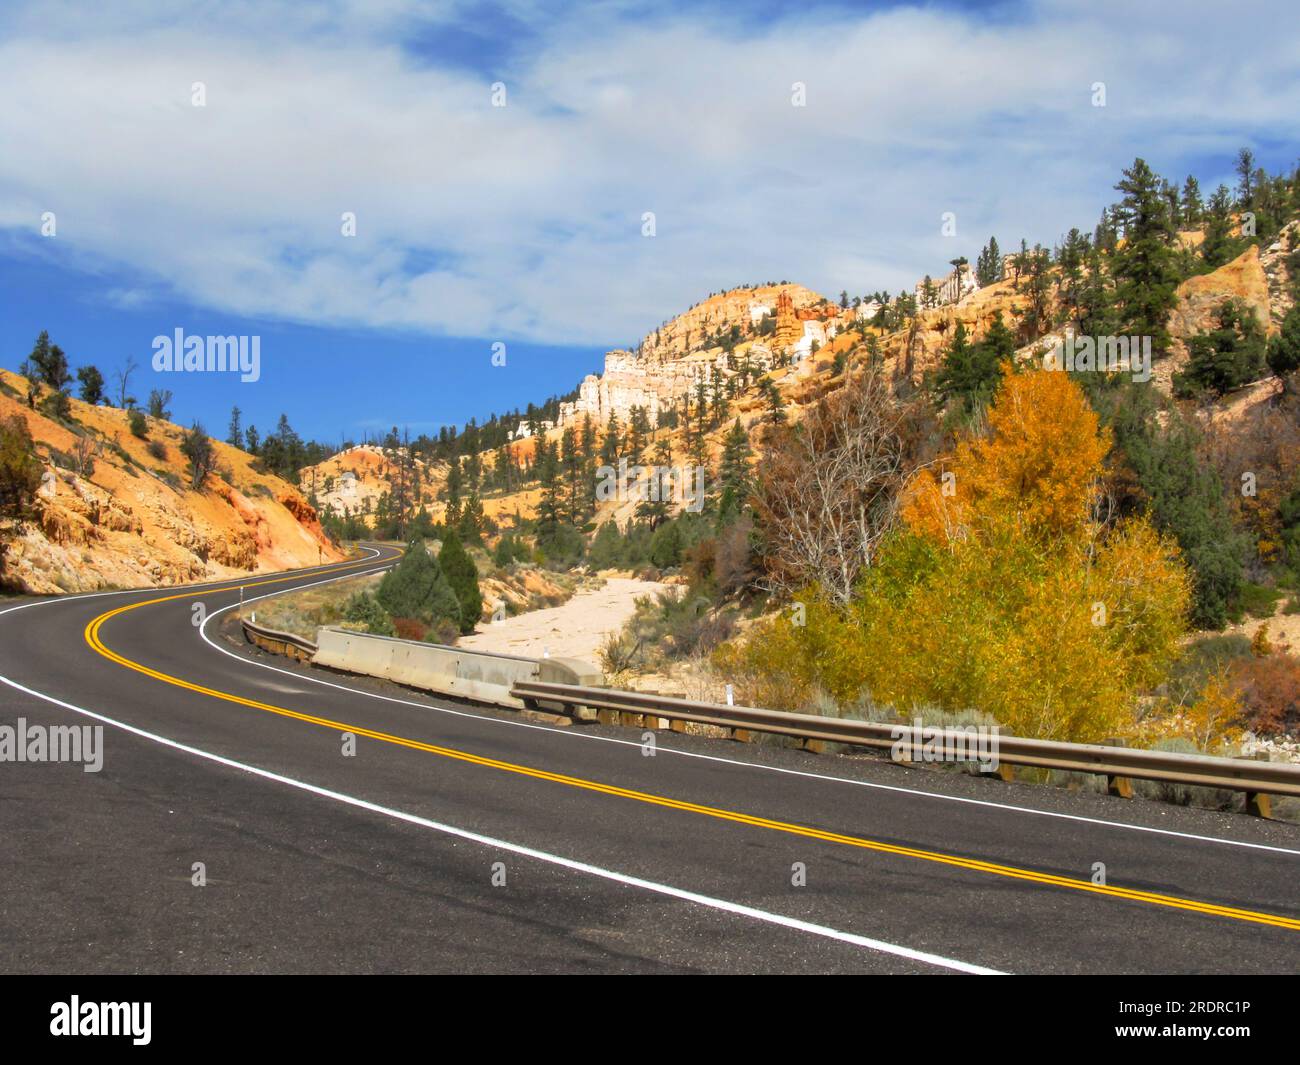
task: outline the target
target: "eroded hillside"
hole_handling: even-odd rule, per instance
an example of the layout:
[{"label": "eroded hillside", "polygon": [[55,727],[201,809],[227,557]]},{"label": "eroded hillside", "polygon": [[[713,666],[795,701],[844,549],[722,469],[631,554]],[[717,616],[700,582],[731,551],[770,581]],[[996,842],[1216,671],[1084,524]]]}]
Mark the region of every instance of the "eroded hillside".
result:
[{"label": "eroded hillside", "polygon": [[70,418],[58,421],[27,405],[27,381],[14,374],[0,370],[0,422],[17,416],[25,422],[43,470],[28,516],[0,522],[5,549],[0,559],[0,584],[31,593],[81,592],[110,587],[141,587],[172,584],[314,565],[344,557],[322,530],[315,510],[295,487],[255,468],[252,456],[215,439],[216,469],[198,490],[192,489],[187,461],[181,450],[183,431],[171,422],[145,417],[145,438],[131,432],[127,411],[70,400]]}]

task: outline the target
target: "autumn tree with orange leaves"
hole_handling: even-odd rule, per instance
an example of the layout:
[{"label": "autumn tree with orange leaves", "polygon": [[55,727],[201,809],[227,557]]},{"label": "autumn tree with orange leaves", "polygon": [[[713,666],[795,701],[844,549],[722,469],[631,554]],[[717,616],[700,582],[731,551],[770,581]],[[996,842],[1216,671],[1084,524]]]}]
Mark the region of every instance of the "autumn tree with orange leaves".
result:
[{"label": "autumn tree with orange leaves", "polygon": [[1099,482],[1109,442],[1080,389],[1064,374],[1044,369],[1014,373],[1007,368],[994,398],[985,435],[964,439],[951,453],[915,477],[904,494],[900,527],[885,541],[846,607],[815,587],[805,589],[802,609],[761,626],[746,646],[730,646],[718,657],[721,666],[747,677],[774,689],[769,673],[781,671],[791,701],[811,700],[819,690],[847,707],[865,696],[908,715],[930,707],[950,712],[972,709],[987,712],[1013,734],[1082,741],[1125,733],[1134,723],[1137,696],[1162,681],[1184,629],[1191,588],[1174,543],[1158,535],[1143,518],[1115,524],[1102,512]]}]

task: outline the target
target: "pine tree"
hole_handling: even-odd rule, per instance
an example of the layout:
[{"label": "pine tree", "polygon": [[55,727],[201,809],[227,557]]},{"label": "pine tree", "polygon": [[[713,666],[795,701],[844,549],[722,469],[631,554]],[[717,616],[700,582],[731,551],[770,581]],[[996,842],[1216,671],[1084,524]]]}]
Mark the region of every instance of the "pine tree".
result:
[{"label": "pine tree", "polygon": [[617,567],[622,560],[624,540],[615,521],[606,521],[601,524],[594,535],[588,554],[588,561],[591,567],[597,570]]},{"label": "pine tree", "polygon": [[936,289],[931,276],[927,274],[922,280],[921,303],[922,307],[928,309],[934,307],[937,301]]},{"label": "pine tree", "polygon": [[1193,623],[1199,627],[1222,629],[1239,594],[1243,579],[1246,544],[1241,534],[1234,528],[1223,485],[1214,468],[1200,459],[1196,428],[1176,416],[1165,429],[1158,428],[1150,392],[1131,385],[1124,391],[1125,399],[1111,425],[1116,444],[1136,474],[1155,528],[1174,536],[1193,575],[1194,590]]},{"label": "pine tree", "polygon": [[1048,302],[1051,286],[1049,273],[1050,255],[1041,245],[1035,245],[1034,250],[1024,253],[1021,271],[1025,278],[1023,286],[1017,281],[1017,289],[1028,295],[1030,304],[1025,317],[1031,339],[1036,339],[1051,328],[1048,312]]},{"label": "pine tree", "polygon": [[1300,303],[1290,309],[1283,320],[1279,333],[1268,342],[1267,362],[1270,369],[1279,379],[1285,392],[1289,390],[1288,377],[1300,369]]},{"label": "pine tree", "polygon": [[1000,280],[1002,276],[1002,259],[996,238],[991,236],[988,243],[977,258],[976,279],[981,287],[993,284]]},{"label": "pine tree", "polygon": [[455,530],[450,530],[445,538],[439,555],[438,562],[459,603],[460,611],[459,624],[461,634],[466,635],[474,631],[482,615],[482,597],[479,585],[479,576],[476,564],[462,544]]},{"label": "pine tree", "polygon": [[466,544],[481,544],[486,524],[486,519],[483,506],[478,491],[472,491],[461,509],[459,519],[454,528]]},{"label": "pine tree", "polygon": [[1137,158],[1114,187],[1124,195],[1116,210],[1124,231],[1125,243],[1115,251],[1112,271],[1117,283],[1116,292],[1121,330],[1132,335],[1151,337],[1153,353],[1158,357],[1167,353],[1170,340],[1167,328],[1167,318],[1175,303],[1175,290],[1178,282],[1176,257],[1172,247],[1173,234],[1159,179],[1142,158]]},{"label": "pine tree", "polygon": [[1065,321],[1078,326],[1084,283],[1084,267],[1089,248],[1089,240],[1076,228],[1072,228],[1061,245],[1058,258],[1059,266],[1058,293]]},{"label": "pine tree", "polygon": [[1264,370],[1266,345],[1264,334],[1252,312],[1237,300],[1227,299],[1221,304],[1216,313],[1217,328],[1187,339],[1189,358],[1186,371],[1174,374],[1173,383],[1175,394],[1181,397],[1191,397],[1204,390],[1220,396],[1258,378]]},{"label": "pine tree", "polygon": [[717,482],[720,491],[718,523],[720,527],[730,523],[748,503],[752,485],[749,464],[752,450],[747,433],[737,417],[724,439]]},{"label": "pine tree", "polygon": [[445,618],[460,626],[462,613],[460,602],[437,561],[428,551],[422,542],[415,541],[408,546],[401,561],[384,576],[377,591],[378,602],[392,618],[414,619],[430,625]]},{"label": "pine tree", "polygon": [[963,410],[968,414],[985,405],[996,389],[1001,378],[1000,365],[1014,355],[1015,345],[1014,336],[1004,322],[1002,315],[999,311],[985,339],[971,344],[963,322],[958,322],[951,345],[945,356],[935,380],[936,391],[945,401],[960,400]]},{"label": "pine tree", "polygon": [[1254,207],[1256,190],[1255,177],[1254,155],[1250,148],[1243,148],[1239,150],[1235,166],[1235,171],[1238,176],[1237,203],[1244,210],[1249,210]]},{"label": "pine tree", "polygon": [[1233,224],[1231,195],[1226,185],[1220,185],[1212,195],[1206,213],[1206,225],[1205,236],[1200,249],[1204,263],[1212,269],[1223,265],[1240,253],[1241,245],[1233,233]]},{"label": "pine tree", "polygon": [[241,427],[241,409],[236,405],[232,409],[226,442],[233,447],[240,449],[244,448],[244,436]]},{"label": "pine tree", "polygon": [[79,385],[79,399],[91,405],[98,405],[105,401],[104,387],[105,383],[103,376],[99,370],[93,365],[87,365],[79,368],[76,375]]},{"label": "pine tree", "polygon": [[784,408],[784,402],[779,390],[771,378],[765,377],[762,381],[763,394],[767,407],[767,419],[774,425],[784,424],[787,420]]},{"label": "pine tree", "polygon": [[710,412],[712,424],[716,426],[722,424],[729,412],[730,406],[724,386],[722,376],[715,366],[712,371],[711,392],[711,405]]},{"label": "pine tree", "polygon": [[560,535],[559,531],[563,523],[563,486],[561,482],[559,463],[554,448],[543,443],[538,456],[537,467],[542,494],[537,513],[537,536],[539,547],[554,543]]},{"label": "pine tree", "polygon": [[1100,249],[1094,244],[1088,252],[1086,258],[1086,275],[1081,285],[1077,313],[1077,324],[1079,333],[1090,336],[1114,336],[1118,329],[1113,290]]},{"label": "pine tree", "polygon": [[459,458],[453,457],[450,463],[443,494],[446,503],[443,520],[444,524],[451,528],[460,523],[462,502],[461,495],[463,480]]},{"label": "pine tree", "polygon": [[1189,175],[1184,184],[1182,195],[1182,211],[1185,224],[1189,226],[1198,226],[1202,221],[1204,209],[1198,180],[1193,176]]},{"label": "pine tree", "polygon": [[619,453],[620,426],[615,412],[611,410],[602,444],[601,457],[604,465],[612,467],[617,465]]},{"label": "pine tree", "polygon": [[357,592],[345,602],[342,613],[344,621],[348,622],[355,626],[361,626],[361,630],[370,634],[394,637],[396,632],[391,619],[372,593],[364,592]]},{"label": "pine tree", "polygon": [[582,458],[578,446],[577,437],[572,426],[567,426],[563,432],[561,442],[561,461],[567,485],[567,497],[568,519],[571,524],[577,525],[582,506],[581,491],[582,469]]}]

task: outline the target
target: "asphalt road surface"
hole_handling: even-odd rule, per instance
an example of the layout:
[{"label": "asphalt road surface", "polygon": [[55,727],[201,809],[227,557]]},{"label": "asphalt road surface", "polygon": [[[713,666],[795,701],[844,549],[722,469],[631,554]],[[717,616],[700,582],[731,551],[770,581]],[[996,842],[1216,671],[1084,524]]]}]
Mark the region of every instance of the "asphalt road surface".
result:
[{"label": "asphalt road surface", "polygon": [[[1293,972],[1300,968],[1300,827],[1246,817],[977,778],[960,773],[661,733],[648,757],[639,730],[598,726],[561,728],[263,655],[224,632],[240,583],[0,602],[0,726],[103,725],[103,768],[93,773],[74,763],[0,761],[0,969],[17,973],[322,972],[687,972],[1046,973]],[[243,580],[248,600],[389,565],[393,551],[374,548],[368,560]]]}]

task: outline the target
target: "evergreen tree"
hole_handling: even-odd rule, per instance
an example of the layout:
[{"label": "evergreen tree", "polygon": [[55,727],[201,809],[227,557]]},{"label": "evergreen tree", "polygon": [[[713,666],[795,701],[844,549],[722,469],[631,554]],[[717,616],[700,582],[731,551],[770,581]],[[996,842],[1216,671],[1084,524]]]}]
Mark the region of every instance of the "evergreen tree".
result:
[{"label": "evergreen tree", "polygon": [[407,548],[401,561],[384,576],[377,591],[377,597],[380,604],[391,617],[417,620],[429,625],[446,618],[459,626],[461,622],[461,604],[436,559],[431,555],[422,542],[414,541]]},{"label": "evergreen tree", "polygon": [[93,365],[87,365],[79,368],[76,375],[79,385],[79,399],[91,405],[99,405],[105,401],[104,387],[105,383],[103,376],[99,370]]},{"label": "evergreen tree", "polygon": [[613,521],[605,521],[599,526],[593,538],[588,554],[588,561],[591,567],[597,570],[618,567],[622,562],[624,539],[619,530],[617,523]]},{"label": "evergreen tree", "polygon": [[935,286],[931,276],[927,274],[923,279],[921,287],[921,303],[922,307],[928,309],[934,307],[937,301],[937,295]]},{"label": "evergreen tree", "polygon": [[1228,299],[1221,304],[1217,312],[1217,329],[1188,338],[1187,345],[1190,357],[1185,371],[1174,375],[1173,382],[1175,394],[1186,398],[1205,391],[1221,396],[1259,378],[1264,369],[1266,344],[1263,332],[1251,311],[1238,300]]},{"label": "evergreen tree", "polygon": [[766,403],[768,421],[775,425],[783,424],[787,421],[784,409],[784,402],[779,390],[771,378],[765,377],[762,381],[763,396]]},{"label": "evergreen tree", "polygon": [[946,401],[959,400],[967,415],[987,404],[1001,379],[1000,364],[1014,355],[1015,347],[1014,336],[1004,322],[1002,315],[999,311],[986,337],[979,342],[971,343],[963,322],[958,322],[951,345],[935,379],[936,392]]},{"label": "evergreen tree", "polygon": [[1000,280],[1002,276],[1002,257],[995,237],[991,236],[988,243],[977,258],[976,271],[976,279],[981,287],[993,284]]},{"label": "evergreen tree", "polygon": [[462,501],[461,496],[463,481],[460,462],[459,458],[453,458],[449,466],[446,483],[442,494],[446,504],[443,521],[449,528],[455,526],[460,522]]},{"label": "evergreen tree", "polygon": [[1171,227],[1176,230],[1180,226],[1182,219],[1182,207],[1177,187],[1166,180],[1162,180],[1161,189],[1165,202]]},{"label": "evergreen tree", "polygon": [[1206,231],[1200,250],[1205,265],[1212,270],[1223,265],[1240,253],[1241,243],[1233,233],[1232,201],[1228,188],[1221,184],[1212,195],[1206,213]]},{"label": "evergreen tree", "polygon": [[243,449],[245,440],[241,425],[241,410],[237,405],[232,407],[226,442],[236,449]]},{"label": "evergreen tree", "polygon": [[67,357],[58,345],[49,343],[47,331],[42,331],[29,357],[40,382],[57,391],[63,390],[72,379],[69,370]]},{"label": "evergreen tree", "polygon": [[345,602],[342,613],[343,620],[369,634],[394,637],[396,632],[391,619],[377,600],[374,595],[368,592],[357,592]]},{"label": "evergreen tree", "polygon": [[473,491],[466,500],[461,511],[458,523],[453,527],[463,541],[468,544],[481,544],[487,522],[483,506],[478,491]]},{"label": "evergreen tree", "polygon": [[683,555],[683,541],[678,521],[669,521],[659,526],[655,531],[651,540],[650,553],[650,560],[657,568],[664,569],[680,565]]},{"label": "evergreen tree", "polygon": [[1281,381],[1284,391],[1288,390],[1288,377],[1300,369],[1300,303],[1289,309],[1283,321],[1279,334],[1272,338],[1268,343],[1267,361],[1269,368]]},{"label": "evergreen tree", "polygon": [[1255,192],[1256,194],[1254,155],[1250,148],[1243,148],[1239,150],[1235,166],[1235,170],[1238,176],[1237,203],[1244,210],[1251,210],[1255,205]]},{"label": "evergreen tree", "polygon": [[1111,426],[1119,453],[1125,456],[1136,475],[1154,527],[1175,537],[1193,576],[1194,594],[1192,622],[1199,627],[1222,629],[1240,593],[1246,550],[1245,538],[1234,528],[1223,485],[1216,471],[1197,454],[1198,437],[1194,426],[1175,415],[1166,428],[1159,429],[1149,389],[1131,384],[1125,385]]},{"label": "evergreen tree", "polygon": [[462,545],[456,530],[450,530],[444,540],[438,562],[460,605],[460,631],[464,636],[474,631],[482,615],[482,597],[479,585],[477,565]]},{"label": "evergreen tree", "polygon": [[611,410],[602,443],[601,455],[602,463],[607,466],[615,467],[618,461],[619,453],[620,426],[615,412]]},{"label": "evergreen tree", "polygon": [[22,367],[22,372],[29,380],[29,390],[43,381],[45,368],[49,364],[50,354],[50,347],[48,331],[42,330],[35,342],[32,350]]},{"label": "evergreen tree", "polygon": [[1198,180],[1193,176],[1189,175],[1184,184],[1182,195],[1182,206],[1184,223],[1189,226],[1197,226],[1201,223],[1204,211]]},{"label": "evergreen tree", "polygon": [[752,451],[747,433],[737,417],[724,439],[717,482],[720,490],[718,525],[723,526],[735,519],[747,504],[751,491],[751,481],[749,461]]},{"label": "evergreen tree", "polygon": [[1036,339],[1051,328],[1048,311],[1051,282],[1049,275],[1050,256],[1046,249],[1036,244],[1032,250],[1024,253],[1021,271],[1024,278],[1023,286],[1018,280],[1017,289],[1029,296],[1029,305],[1025,318],[1031,339]]},{"label": "evergreen tree", "polygon": [[1114,187],[1124,195],[1116,209],[1126,242],[1114,252],[1112,272],[1115,279],[1120,328],[1124,333],[1152,338],[1152,349],[1156,357],[1166,355],[1169,344],[1167,318],[1175,302],[1175,290],[1178,282],[1176,257],[1172,248],[1173,234],[1159,179],[1142,158],[1137,158]]},{"label": "evergreen tree", "polygon": [[1059,265],[1058,294],[1065,321],[1077,327],[1080,319],[1080,308],[1083,300],[1084,270],[1089,250],[1089,240],[1076,228],[1072,228],[1062,243],[1058,258]]},{"label": "evergreen tree", "polygon": [[542,547],[555,544],[561,535],[560,529],[563,524],[563,486],[561,480],[559,463],[553,448],[543,443],[538,458],[538,474],[542,489],[542,494],[537,513],[537,544]]}]

